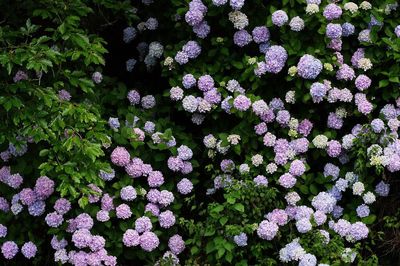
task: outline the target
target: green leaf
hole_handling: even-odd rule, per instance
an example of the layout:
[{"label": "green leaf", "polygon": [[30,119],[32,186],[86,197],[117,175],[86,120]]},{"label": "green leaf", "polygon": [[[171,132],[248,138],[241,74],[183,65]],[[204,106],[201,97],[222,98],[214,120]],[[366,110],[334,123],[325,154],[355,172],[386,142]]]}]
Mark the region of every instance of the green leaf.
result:
[{"label": "green leaf", "polygon": [[208,227],[205,233],[204,236],[211,236],[215,234],[215,229],[210,227],[209,229]]},{"label": "green leaf", "polygon": [[304,194],[306,195],[309,194],[309,190],[307,186],[305,185],[301,185],[300,187],[300,191]]},{"label": "green leaf", "polygon": [[377,217],[375,217],[377,216],[373,214],[371,215],[370,215],[367,217],[362,218],[362,222],[364,222],[366,224],[373,224],[375,221]]},{"label": "green leaf", "polygon": [[389,85],[389,81],[387,80],[382,80],[380,81],[379,82],[379,88],[385,87]]},{"label": "green leaf", "polygon": [[234,209],[240,212],[244,212],[244,205],[240,203],[236,203],[234,206]]},{"label": "green leaf", "polygon": [[49,150],[48,149],[44,149],[39,152],[39,156],[43,157],[47,155],[49,152]]},{"label": "green leaf", "polygon": [[228,218],[224,216],[225,217],[220,218],[219,222],[220,222],[221,225],[225,225],[227,223],[228,219]]}]

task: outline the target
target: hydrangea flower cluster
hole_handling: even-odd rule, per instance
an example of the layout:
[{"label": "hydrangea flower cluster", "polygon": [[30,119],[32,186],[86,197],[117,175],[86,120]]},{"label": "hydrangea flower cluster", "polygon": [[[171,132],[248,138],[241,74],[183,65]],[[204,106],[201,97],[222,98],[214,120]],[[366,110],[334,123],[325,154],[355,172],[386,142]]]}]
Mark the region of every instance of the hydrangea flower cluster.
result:
[{"label": "hydrangea flower cluster", "polygon": [[[0,251],[4,260],[37,259],[45,244],[50,244],[54,263],[78,265],[123,265],[131,263],[162,265],[198,264],[213,265],[250,264],[255,263],[313,265],[347,264],[374,265],[377,256],[363,257],[376,251],[365,248],[376,236],[376,212],[385,197],[391,197],[399,189],[391,184],[400,170],[400,98],[397,91],[398,73],[400,27],[395,14],[399,4],[383,4],[312,0],[257,4],[246,0],[172,1],[157,18],[151,7],[163,4],[153,0],[144,0],[123,13],[133,15],[118,37],[124,46],[130,49],[123,66],[133,79],[131,88],[121,84],[113,91],[105,90],[116,84],[106,76],[110,69],[88,68],[88,79],[82,85],[96,86],[96,95],[78,100],[97,110],[98,117],[79,117],[83,121],[96,120],[104,135],[91,132],[84,133],[58,118],[36,128],[20,128],[13,138],[2,140],[0,175]],[[93,160],[96,167],[89,168],[87,176],[57,145],[51,151],[32,137],[22,137],[33,133],[44,134],[46,127],[62,128],[62,136],[47,136],[64,141],[62,145]],[[75,112],[75,88],[57,85],[53,99],[67,110],[59,117]],[[29,70],[6,69],[14,74],[9,79],[15,91],[27,90],[27,84],[40,78],[48,71],[34,75]],[[22,228],[17,239],[13,220],[32,219],[32,229]],[[40,157],[46,157],[45,163],[35,156],[31,164],[38,168],[27,167],[25,155],[31,156],[41,147]],[[39,238],[31,231],[46,228],[50,237]],[[6,102],[0,94],[0,106],[19,105],[18,98]],[[139,64],[145,63],[145,71],[156,70],[144,76]],[[30,178],[37,170],[42,174],[37,180]],[[90,145],[94,138],[101,144]],[[98,104],[92,101],[98,97],[102,99]],[[77,145],[77,139],[88,145]],[[38,108],[38,115],[45,111]],[[73,59],[77,52],[71,51]]]}]

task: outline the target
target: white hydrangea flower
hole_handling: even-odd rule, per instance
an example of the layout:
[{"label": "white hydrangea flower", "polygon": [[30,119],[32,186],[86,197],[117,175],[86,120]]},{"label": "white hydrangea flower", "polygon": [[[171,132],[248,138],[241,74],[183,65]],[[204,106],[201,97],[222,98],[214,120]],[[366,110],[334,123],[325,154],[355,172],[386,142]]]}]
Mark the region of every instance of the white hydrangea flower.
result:
[{"label": "white hydrangea flower", "polygon": [[343,107],[338,107],[335,112],[338,117],[342,118],[346,118],[347,116],[347,112],[345,108]]},{"label": "white hydrangea flower", "polygon": [[[285,96],[285,101],[290,104],[294,104],[295,102],[295,91],[293,90],[291,90],[287,92]],[[290,123],[289,124],[290,126]],[[296,127],[297,129],[297,126]]]},{"label": "white hydrangea flower", "polygon": [[222,154],[226,154],[228,152],[229,148],[229,146],[220,146],[222,145],[222,141],[221,140],[217,143],[216,147],[217,151]]},{"label": "white hydrangea flower", "polygon": [[356,4],[353,2],[349,2],[344,5],[344,9],[347,11],[349,11],[353,14],[357,12],[358,10],[358,8],[357,4]]},{"label": "white hydrangea flower", "polygon": [[351,184],[355,182],[356,181],[358,177],[352,172],[347,172],[345,175],[345,179]]},{"label": "white hydrangea flower", "polygon": [[298,119],[292,118],[291,118],[289,122],[289,127],[290,129],[297,130],[299,123]]},{"label": "white hydrangea flower", "polygon": [[234,24],[234,28],[241,30],[248,26],[249,22],[247,17],[246,14],[243,13],[239,11],[232,11],[234,12],[230,12],[228,16],[230,21]]},{"label": "white hydrangea flower", "polygon": [[317,135],[312,141],[313,145],[317,148],[323,149],[326,148],[328,142],[328,138],[324,135]]},{"label": "white hydrangea flower", "polygon": [[375,202],[376,201],[376,197],[373,192],[369,192],[371,191],[367,192],[363,195],[363,199],[365,204],[371,204]]},{"label": "white hydrangea flower", "polygon": [[253,165],[257,167],[263,163],[263,156],[259,154],[255,154],[257,155],[252,156],[251,160]]},{"label": "white hydrangea flower", "polygon": [[290,192],[285,195],[285,199],[289,205],[296,205],[296,204],[301,198],[297,192]]},{"label": "white hydrangea flower", "polygon": [[365,189],[364,185],[363,183],[358,181],[359,182],[355,182],[352,187],[353,191],[353,195],[357,195],[361,196]]},{"label": "white hydrangea flower", "polygon": [[358,62],[358,68],[360,68],[364,70],[365,71],[366,71],[372,68],[373,65],[370,59],[368,58],[361,58]]},{"label": "white hydrangea flower", "polygon": [[239,170],[240,174],[245,174],[249,173],[250,169],[249,165],[247,164],[242,164],[239,166]]},{"label": "white hydrangea flower", "polygon": [[210,149],[215,148],[217,141],[217,140],[213,135],[209,135],[204,137],[203,142],[206,147]]},{"label": "white hydrangea flower", "polygon": [[308,4],[306,8],[306,13],[309,15],[315,14],[319,12],[319,6],[316,4]]},{"label": "white hydrangea flower", "polygon": [[276,172],[277,170],[277,165],[274,163],[269,163],[266,167],[266,171],[268,174],[272,174]]},{"label": "white hydrangea flower", "polygon": [[237,145],[241,139],[240,135],[234,134],[230,135],[227,138],[228,142],[232,145]]},{"label": "white hydrangea flower", "polygon": [[364,10],[368,10],[372,8],[372,5],[367,1],[363,1],[360,5],[359,7]]}]

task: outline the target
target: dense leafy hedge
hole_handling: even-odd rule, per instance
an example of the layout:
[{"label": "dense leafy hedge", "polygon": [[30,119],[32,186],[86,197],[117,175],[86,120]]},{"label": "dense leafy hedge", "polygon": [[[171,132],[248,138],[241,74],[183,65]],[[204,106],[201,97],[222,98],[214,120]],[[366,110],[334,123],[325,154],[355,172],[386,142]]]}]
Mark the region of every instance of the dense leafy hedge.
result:
[{"label": "dense leafy hedge", "polygon": [[78,265],[349,265],[390,265],[396,258],[399,225],[397,176],[400,169],[400,141],[398,137],[400,108],[400,21],[397,1],[341,1],[301,0],[266,1],[222,0],[163,1],[61,0],[25,0],[0,3],[0,74],[1,78],[0,103],[0,238],[2,263],[15,265],[28,262],[37,265],[69,264]]}]

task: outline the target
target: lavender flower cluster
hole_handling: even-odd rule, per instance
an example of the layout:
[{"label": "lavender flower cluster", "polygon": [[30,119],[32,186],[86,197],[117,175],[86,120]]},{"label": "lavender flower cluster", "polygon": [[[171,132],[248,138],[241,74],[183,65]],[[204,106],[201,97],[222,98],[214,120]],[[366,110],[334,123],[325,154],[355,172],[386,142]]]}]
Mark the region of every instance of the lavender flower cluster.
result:
[{"label": "lavender flower cluster", "polygon": [[[140,61],[151,71],[162,60],[162,73],[171,84],[165,92],[137,89],[127,91],[125,102],[107,115],[105,123],[109,142],[102,147],[108,161],[100,164],[91,183],[79,176],[70,177],[77,183],[79,199],[65,198],[61,179],[39,176],[32,184],[25,172],[14,169],[13,160],[27,154],[32,138],[18,137],[1,152],[0,185],[12,193],[0,197],[0,213],[8,216],[0,226],[0,251],[5,260],[14,259],[19,252],[27,259],[36,258],[42,241],[36,241],[29,235],[16,238],[9,217],[18,218],[25,214],[34,217],[49,230],[54,263],[78,265],[119,265],[123,259],[114,255],[115,248],[144,257],[148,254],[154,265],[179,265],[188,254],[195,254],[201,262],[214,259],[211,253],[216,249],[218,264],[228,264],[230,256],[252,256],[248,251],[273,247],[276,264],[325,265],[331,259],[321,255],[321,249],[337,249],[335,265],[353,263],[361,257],[360,247],[373,233],[374,214],[381,197],[391,197],[391,180],[400,170],[400,98],[397,93],[377,97],[377,87],[389,86],[376,78],[380,63],[370,51],[375,44],[376,29],[391,27],[384,42],[388,45],[387,54],[398,51],[390,47],[400,36],[400,28],[371,15],[377,11],[388,16],[397,9],[397,4],[388,4],[379,8],[366,1],[357,4],[352,2],[309,0],[300,3],[302,11],[288,10],[287,4],[269,9],[263,16],[265,23],[255,23],[258,19],[250,11],[251,0],[192,0],[187,3],[173,3],[181,8],[172,17],[175,31],[188,28],[195,33],[175,45],[167,45],[156,33],[162,21],[151,16],[123,30],[121,39],[128,45],[135,43],[138,57],[127,59],[125,67],[131,73]],[[203,57],[211,57],[210,45],[233,50],[235,69],[218,62],[210,67],[212,58],[202,65]],[[306,30],[316,29],[315,38],[323,43],[323,49],[306,49],[299,40]],[[225,29],[215,29],[219,36],[209,38],[216,15],[219,26],[228,25],[234,29],[226,39]],[[29,74],[19,69],[13,77],[14,86],[18,86],[30,81]],[[66,88],[58,91],[58,102],[63,105],[74,99]],[[100,71],[94,71],[91,77],[94,84],[109,83]],[[313,250],[307,240],[316,238],[321,247]],[[207,240],[205,259],[198,249]],[[144,34],[149,34],[154,41],[142,41]],[[141,0],[146,9],[154,0]],[[397,78],[389,77],[390,86],[399,82]],[[184,14],[185,23],[180,24],[180,14]],[[159,105],[167,100],[167,109]],[[206,221],[195,221],[198,216]],[[356,22],[362,17],[365,23]]]}]

